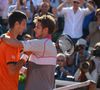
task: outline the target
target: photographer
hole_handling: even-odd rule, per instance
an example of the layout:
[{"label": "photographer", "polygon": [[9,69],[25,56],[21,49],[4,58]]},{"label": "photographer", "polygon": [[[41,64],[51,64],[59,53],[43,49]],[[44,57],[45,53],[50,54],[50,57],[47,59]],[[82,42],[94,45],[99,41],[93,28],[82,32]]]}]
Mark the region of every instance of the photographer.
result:
[{"label": "photographer", "polygon": [[97,84],[97,88],[100,88],[100,42],[99,42],[95,44],[94,48],[91,53],[92,57],[93,56],[95,57],[93,59],[96,65],[97,73],[98,77]]},{"label": "photographer", "polygon": [[99,7],[96,11],[95,16],[96,21],[91,22],[89,25],[89,36],[88,34],[87,39],[90,43],[90,47],[94,47],[95,43],[99,42],[100,40],[100,9]]},{"label": "photographer", "polygon": [[96,75],[97,77],[97,74],[94,61],[92,60],[88,61],[86,61],[81,63],[79,68],[76,72],[75,75],[75,79],[76,81],[80,81],[80,82],[88,80],[92,80],[96,82],[97,80]]},{"label": "photographer", "polygon": [[77,68],[79,67],[80,63],[86,60],[89,56],[89,54],[87,50],[86,49],[87,45],[87,41],[84,39],[82,38],[78,40],[75,46],[75,64]]},{"label": "photographer", "polygon": [[90,84],[89,87],[85,87],[85,90],[96,90],[95,87],[96,89],[97,77],[97,72],[94,61],[92,60],[88,60],[90,61],[87,61],[80,63],[80,67],[79,68],[76,72],[74,76],[75,77],[75,81],[84,82],[82,81],[91,80],[95,83]]}]

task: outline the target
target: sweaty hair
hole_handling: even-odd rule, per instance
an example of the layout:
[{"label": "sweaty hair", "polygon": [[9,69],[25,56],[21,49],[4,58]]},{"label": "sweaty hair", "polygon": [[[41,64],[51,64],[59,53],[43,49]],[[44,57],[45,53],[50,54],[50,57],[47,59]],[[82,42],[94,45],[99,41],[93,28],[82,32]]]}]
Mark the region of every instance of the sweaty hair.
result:
[{"label": "sweaty hair", "polygon": [[14,11],[10,14],[8,19],[9,27],[12,28],[13,28],[16,22],[21,23],[23,19],[27,19],[26,15],[22,12],[17,10],[15,11]]},{"label": "sweaty hair", "polygon": [[40,17],[36,18],[36,21],[40,22],[42,26],[42,28],[48,28],[48,33],[51,34],[55,31],[56,26],[56,22],[54,18],[52,16],[48,15],[43,15]]}]

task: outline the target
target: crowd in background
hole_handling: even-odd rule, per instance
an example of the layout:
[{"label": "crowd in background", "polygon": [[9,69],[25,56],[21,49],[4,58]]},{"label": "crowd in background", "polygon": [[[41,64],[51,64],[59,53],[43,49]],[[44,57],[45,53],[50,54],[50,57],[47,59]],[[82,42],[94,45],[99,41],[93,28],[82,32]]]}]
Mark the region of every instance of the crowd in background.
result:
[{"label": "crowd in background", "polygon": [[[39,16],[46,15],[50,15],[55,18],[56,22],[56,29],[53,35],[52,36],[53,42],[54,40],[56,47],[57,45],[57,43],[56,42],[59,36],[63,33],[63,34],[67,34],[71,37],[74,42],[75,46],[75,50],[73,54],[71,55],[64,55],[62,51],[57,47],[58,54],[57,57],[57,64],[55,72],[55,78],[61,80],[78,81],[82,82],[83,81],[89,80],[93,80],[100,89],[100,4],[99,0],[0,0],[0,35],[8,31],[9,26],[8,23],[7,19],[10,13],[15,10],[20,10],[26,14],[27,16],[27,27],[22,35],[17,38],[20,40],[29,40],[33,38],[35,38],[34,35],[35,34],[33,29],[34,29],[35,26],[34,19],[38,17]],[[72,11],[73,3],[75,4],[79,4],[80,6],[80,10],[78,15],[74,16],[75,12],[76,14],[77,12],[76,10],[73,14]],[[95,49],[99,51],[99,53],[95,53]],[[94,85],[93,88],[95,88]],[[88,10],[87,8],[88,6]],[[75,32],[74,30],[75,28]]]}]

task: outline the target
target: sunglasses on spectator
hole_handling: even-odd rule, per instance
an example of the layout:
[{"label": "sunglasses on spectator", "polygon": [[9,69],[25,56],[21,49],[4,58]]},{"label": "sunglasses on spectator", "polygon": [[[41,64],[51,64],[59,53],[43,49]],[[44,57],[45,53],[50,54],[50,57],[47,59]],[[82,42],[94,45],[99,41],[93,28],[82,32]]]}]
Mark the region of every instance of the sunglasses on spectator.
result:
[{"label": "sunglasses on spectator", "polygon": [[64,62],[64,59],[57,59],[58,62]]},{"label": "sunglasses on spectator", "polygon": [[78,4],[79,4],[79,2],[75,1],[72,2]]}]

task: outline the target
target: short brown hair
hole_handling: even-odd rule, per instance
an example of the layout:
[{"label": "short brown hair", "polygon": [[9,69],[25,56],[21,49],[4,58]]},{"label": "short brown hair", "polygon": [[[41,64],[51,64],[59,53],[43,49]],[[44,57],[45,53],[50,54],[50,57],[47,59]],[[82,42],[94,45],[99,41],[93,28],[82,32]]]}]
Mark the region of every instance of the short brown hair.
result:
[{"label": "short brown hair", "polygon": [[54,18],[50,15],[43,15],[41,16],[36,18],[36,22],[37,21],[41,22],[42,28],[46,28],[47,27],[49,31],[47,32],[50,34],[52,34],[55,30],[56,26],[56,22]]}]

